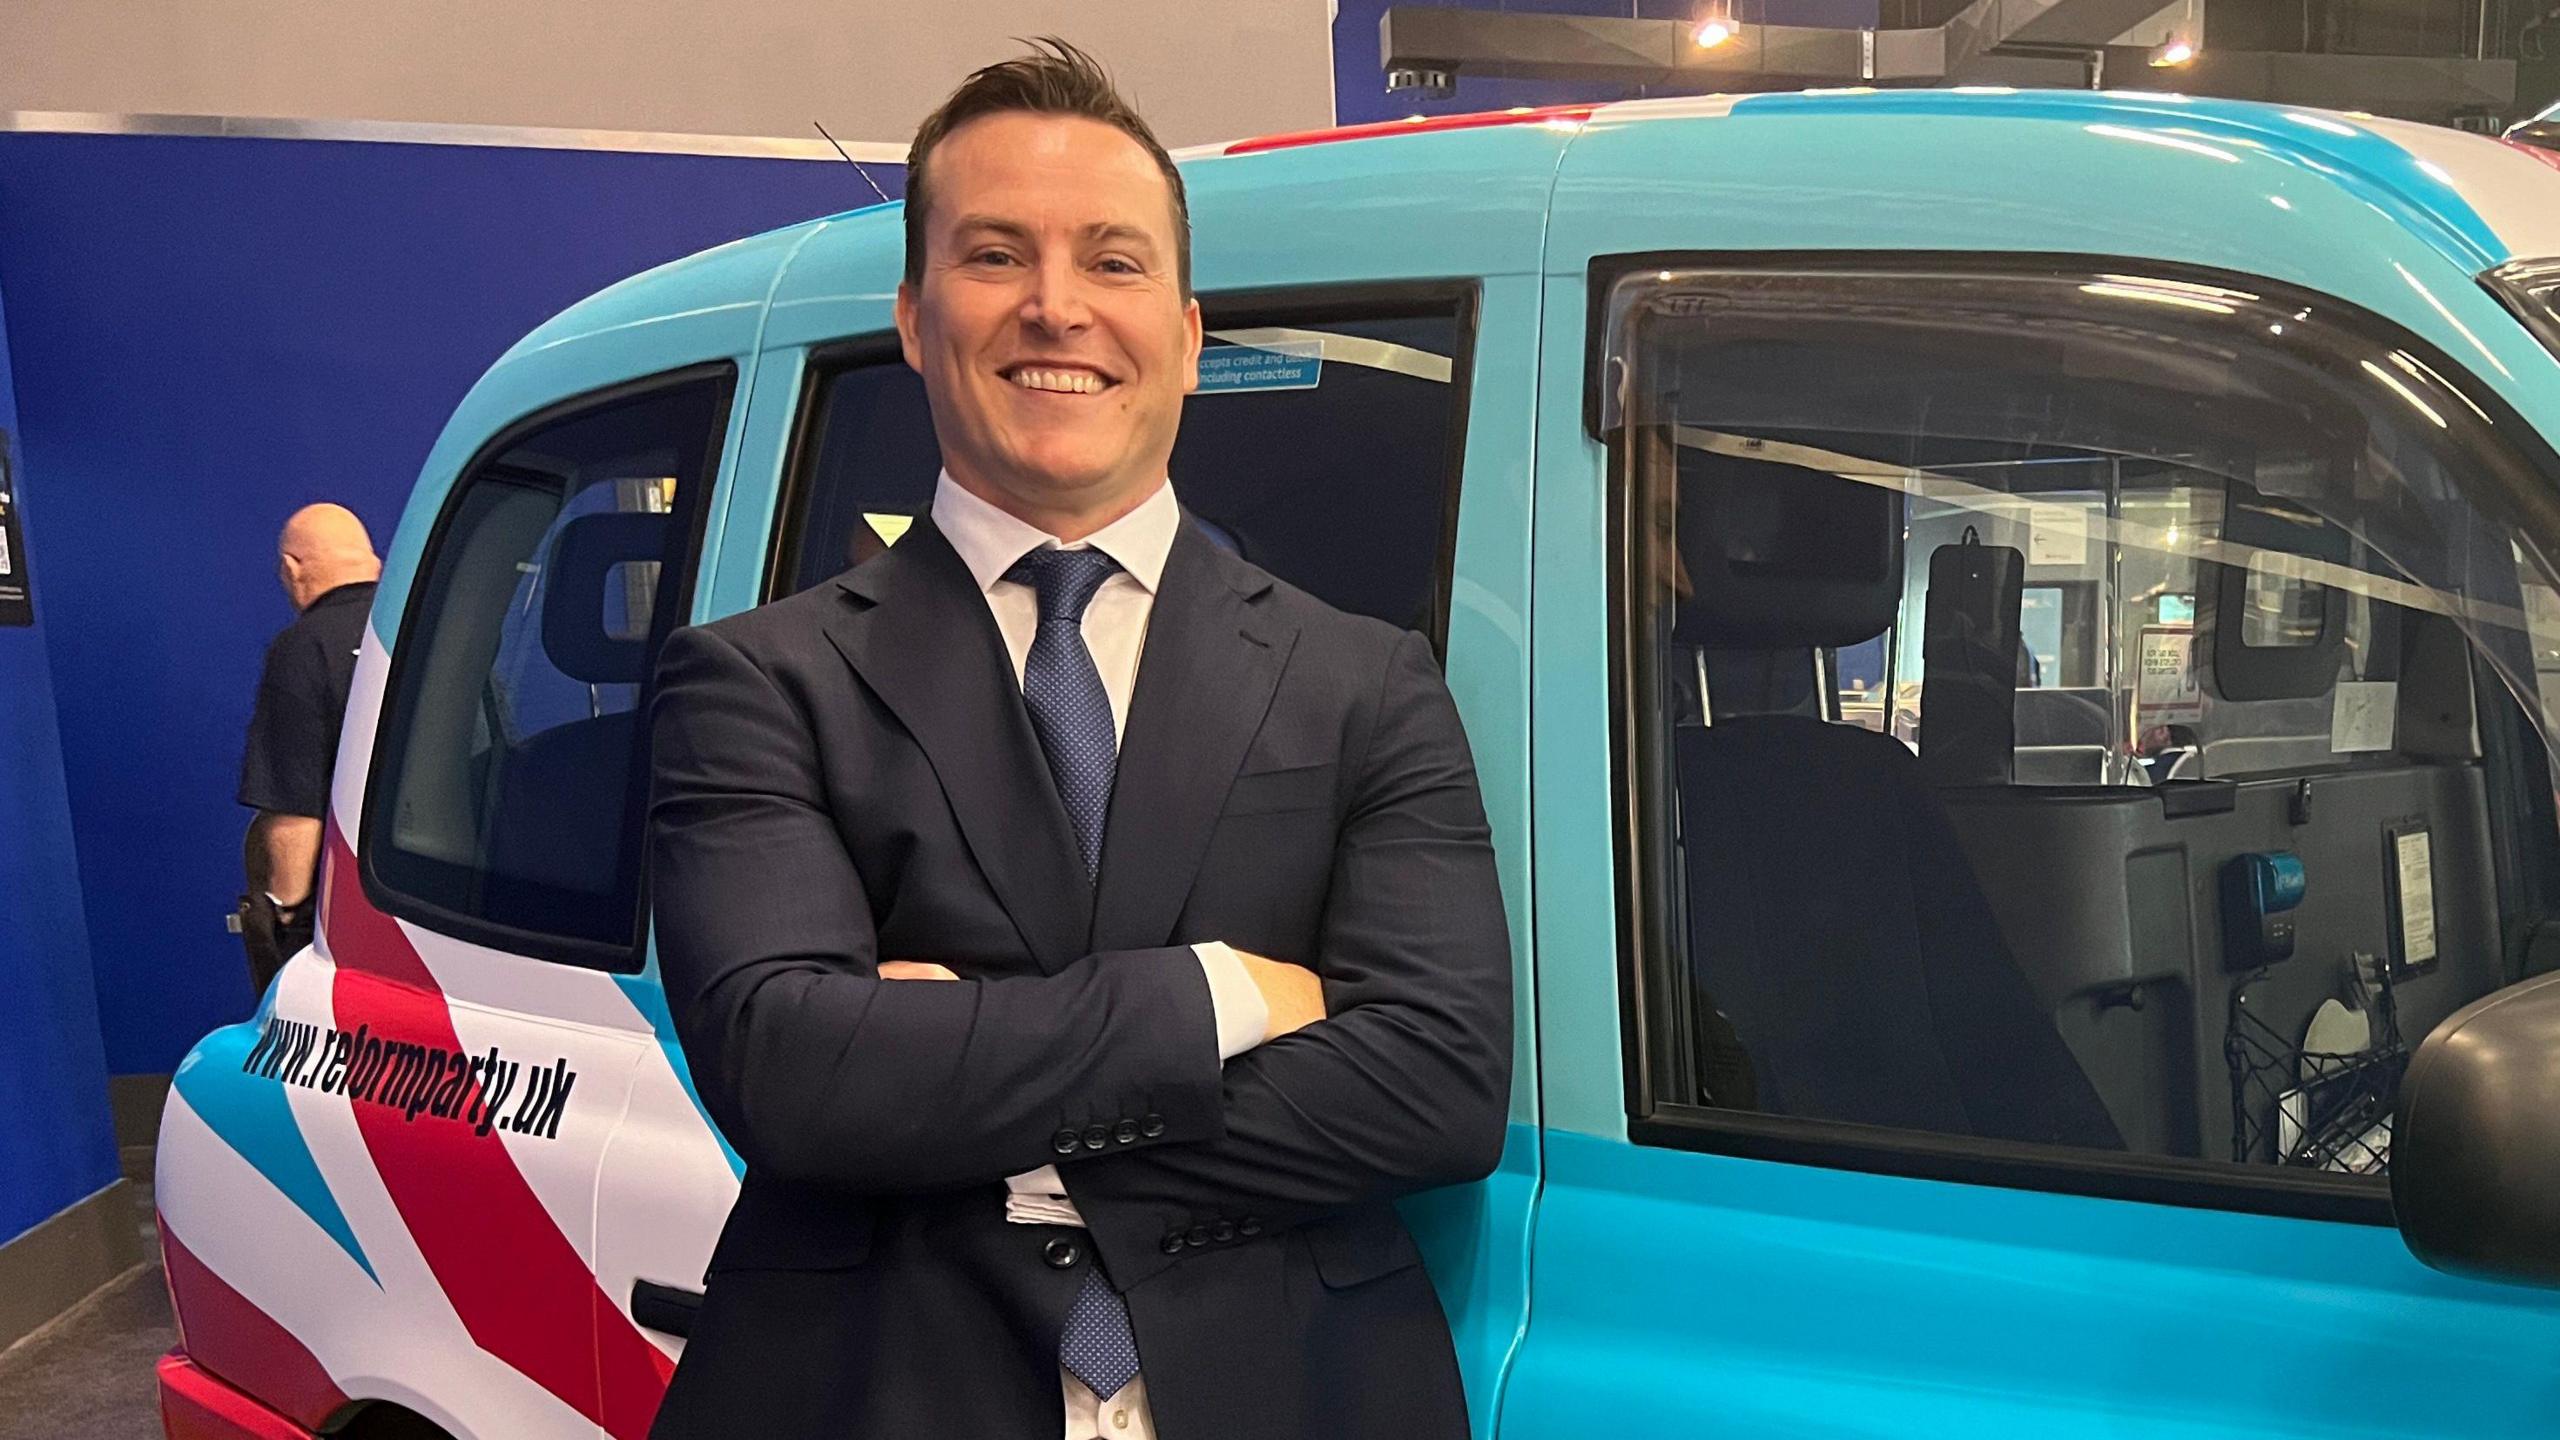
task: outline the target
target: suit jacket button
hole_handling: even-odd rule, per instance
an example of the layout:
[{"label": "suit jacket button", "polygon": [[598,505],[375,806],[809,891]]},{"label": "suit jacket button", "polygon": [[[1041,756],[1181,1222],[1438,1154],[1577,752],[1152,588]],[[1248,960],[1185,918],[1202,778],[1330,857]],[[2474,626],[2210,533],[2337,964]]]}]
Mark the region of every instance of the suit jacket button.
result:
[{"label": "suit jacket button", "polygon": [[1160,1114],[1148,1113],[1141,1121],[1141,1133],[1147,1138],[1157,1138],[1165,1132],[1166,1123]]},{"label": "suit jacket button", "polygon": [[1223,1244],[1231,1242],[1238,1236],[1238,1227],[1230,1222],[1222,1221],[1213,1226],[1212,1237],[1218,1243]]},{"label": "suit jacket button", "polygon": [[1072,1268],[1081,1260],[1081,1248],[1073,1239],[1051,1239],[1044,1247],[1044,1260],[1052,1267],[1060,1270]]},{"label": "suit jacket button", "polygon": [[1087,1149],[1100,1150],[1108,1144],[1110,1136],[1110,1128],[1098,1123],[1087,1128],[1082,1134],[1082,1143]]},{"label": "suit jacket button", "polygon": [[1062,1155],[1073,1154],[1079,1143],[1078,1133],[1072,1128],[1062,1128],[1052,1137],[1052,1147],[1055,1152]]},{"label": "suit jacket button", "polygon": [[1238,1228],[1239,1234],[1247,1238],[1252,1238],[1260,1235],[1264,1228],[1262,1222],[1258,1218],[1248,1217],[1240,1223]]},{"label": "suit jacket button", "polygon": [[1137,1122],[1125,1119],[1118,1123],[1113,1132],[1113,1139],[1117,1144],[1126,1145],[1135,1143],[1140,1137],[1140,1129]]},{"label": "suit jacket button", "polygon": [[1210,1243],[1210,1229],[1206,1226],[1193,1226],[1184,1237],[1187,1244],[1193,1247],[1199,1247]]},{"label": "suit jacket button", "polygon": [[1160,1241],[1160,1250],[1167,1255],[1178,1254],[1184,1247],[1184,1236],[1180,1231],[1167,1233]]}]

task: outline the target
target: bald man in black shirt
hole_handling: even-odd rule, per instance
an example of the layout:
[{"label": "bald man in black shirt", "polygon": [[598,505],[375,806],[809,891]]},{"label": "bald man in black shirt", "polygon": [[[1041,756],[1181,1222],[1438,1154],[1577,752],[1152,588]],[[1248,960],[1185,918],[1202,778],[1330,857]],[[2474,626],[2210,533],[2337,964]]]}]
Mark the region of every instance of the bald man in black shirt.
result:
[{"label": "bald man in black shirt", "polygon": [[309,506],[292,516],[280,537],[278,577],[301,616],[269,644],[243,759],[237,800],[258,812],[243,843],[248,892],[241,901],[240,917],[254,988],[262,994],[278,969],[312,939],[314,889],[341,723],[381,567],[361,519],[341,506],[326,504]]}]

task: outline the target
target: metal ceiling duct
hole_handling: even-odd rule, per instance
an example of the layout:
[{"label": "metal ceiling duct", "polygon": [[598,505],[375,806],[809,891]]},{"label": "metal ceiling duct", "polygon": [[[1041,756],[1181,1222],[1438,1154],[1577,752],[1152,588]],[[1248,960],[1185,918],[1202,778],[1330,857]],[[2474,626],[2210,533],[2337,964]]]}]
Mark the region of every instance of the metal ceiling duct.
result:
[{"label": "metal ceiling duct", "polygon": [[1729,39],[1711,48],[1694,43],[1692,22],[1407,6],[1391,7],[1380,20],[1383,67],[1407,88],[1446,96],[1460,76],[1579,81],[1607,87],[1660,86],[1672,91],[1767,90],[1854,84],[1900,87],[1984,84],[2078,88],[2097,84],[2346,109],[2435,121],[2500,114],[2514,105],[2516,66],[2509,60],[2207,50],[2176,71],[2153,69],[2148,49],[2109,43],[2161,10],[2160,0],[1977,0],[1944,24],[1923,29],[1877,31],[1737,22]]}]

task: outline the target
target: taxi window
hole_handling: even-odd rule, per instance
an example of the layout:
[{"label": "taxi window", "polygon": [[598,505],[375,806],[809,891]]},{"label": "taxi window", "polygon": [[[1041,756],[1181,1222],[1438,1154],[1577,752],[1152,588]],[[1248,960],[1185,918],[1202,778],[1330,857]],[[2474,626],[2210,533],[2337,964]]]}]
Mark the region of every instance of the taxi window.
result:
[{"label": "taxi window", "polygon": [[[1216,543],[1340,608],[1442,636],[1463,437],[1473,291],[1437,289],[1333,303],[1296,299],[1284,304],[1203,296],[1207,330],[1200,389],[1189,398],[1169,471],[1178,498]],[[771,595],[806,589],[887,548],[929,510],[940,467],[922,385],[889,343],[850,346],[814,364],[777,545]]]},{"label": "taxi window", "polygon": [[362,855],[369,890],[386,909],[444,932],[504,950],[614,969],[637,968],[640,917],[639,814],[648,778],[639,724],[658,646],[686,612],[699,517],[726,422],[734,371],[725,364],[644,382],[548,411],[505,433],[468,467],[450,497],[418,571],[395,656],[367,804]]},{"label": "taxi window", "polygon": [[1631,897],[1664,897],[1627,927],[1649,982],[1630,989],[1653,1061],[1630,1100],[1657,1142],[1949,1174],[2068,1188],[2383,1218],[2398,1076],[2416,1042],[2454,1010],[2519,978],[2540,874],[2555,860],[2547,764],[2559,459],[2450,360],[2376,318],[2323,298],[2202,272],[1683,270],[1649,258],[1610,293],[1594,411],[1612,455],[1626,559],[1619,660]]}]

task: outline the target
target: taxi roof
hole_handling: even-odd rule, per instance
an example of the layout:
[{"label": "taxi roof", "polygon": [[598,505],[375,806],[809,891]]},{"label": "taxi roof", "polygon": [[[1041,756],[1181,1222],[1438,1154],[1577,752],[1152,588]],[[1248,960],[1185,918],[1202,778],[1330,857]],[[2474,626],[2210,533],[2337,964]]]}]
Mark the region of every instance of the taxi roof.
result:
[{"label": "taxi roof", "polygon": [[[1248,195],[1284,190],[1349,208],[1429,205],[1431,179],[1461,168],[1473,179],[1504,168],[1542,188],[1566,163],[1607,182],[1612,148],[1599,137],[1641,135],[1643,165],[1669,152],[1709,157],[1748,130],[1762,149],[1772,135],[1823,135],[1800,181],[1839,197],[1856,197],[1887,180],[1924,200],[1931,161],[1946,179],[1939,193],[1949,208],[1979,204],[1992,180],[1968,171],[1967,150],[1994,131],[2062,154],[2090,180],[2083,194],[2116,195],[2132,229],[2160,204],[2133,184],[2146,148],[2279,164],[2307,179],[2341,186],[2471,274],[2515,258],[2560,254],[2560,173],[2527,147],[2463,132],[2351,113],[2143,92],[2041,91],[1964,87],[1934,90],[1847,89],[1693,97],[1435,116],[1248,139],[1178,151],[1204,238]],[[892,203],[844,212],[718,247],[628,279],[571,307],[512,349],[506,359],[599,333],[762,303],[792,254],[832,226],[867,252],[899,244]],[[2110,188],[2104,175],[2121,165],[2128,183]]]}]

